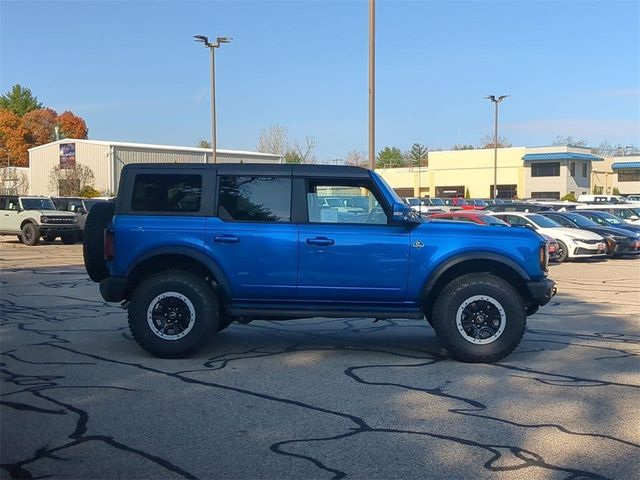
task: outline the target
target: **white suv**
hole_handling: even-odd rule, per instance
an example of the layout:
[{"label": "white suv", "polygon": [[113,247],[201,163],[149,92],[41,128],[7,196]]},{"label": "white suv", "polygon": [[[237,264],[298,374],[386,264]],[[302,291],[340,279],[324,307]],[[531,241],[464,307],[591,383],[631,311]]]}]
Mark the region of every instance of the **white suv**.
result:
[{"label": "white suv", "polygon": [[33,246],[38,244],[41,236],[50,241],[61,235],[63,244],[74,244],[78,239],[78,221],[76,215],[70,212],[58,211],[50,198],[46,197],[7,195],[0,195],[0,235],[17,235],[19,240],[26,245]]}]

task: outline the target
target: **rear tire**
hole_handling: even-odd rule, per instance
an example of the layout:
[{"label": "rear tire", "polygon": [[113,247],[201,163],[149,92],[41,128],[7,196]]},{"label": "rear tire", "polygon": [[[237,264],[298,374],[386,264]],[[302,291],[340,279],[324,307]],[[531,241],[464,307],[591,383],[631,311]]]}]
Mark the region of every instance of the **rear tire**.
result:
[{"label": "rear tire", "polygon": [[439,339],[453,357],[459,361],[473,363],[492,362],[502,359],[513,351],[521,341],[526,325],[526,316],[524,303],[519,293],[506,281],[494,275],[483,273],[471,273],[455,279],[446,286],[437,298],[433,311],[433,326]]},{"label": "rear tire", "polygon": [[133,292],[128,309],[129,326],[136,342],[145,350],[155,356],[165,358],[181,358],[186,357],[198,350],[219,330],[219,302],[213,289],[200,277],[184,271],[174,270],[159,273],[146,278]]},{"label": "rear tire", "polygon": [[84,230],[83,247],[83,256],[86,270],[89,276],[94,282],[98,282],[110,275],[104,257],[104,230],[110,222],[115,210],[115,206],[113,202],[104,202],[98,203],[92,207],[88,215]]},{"label": "rear tire", "polygon": [[32,223],[26,223],[22,228],[22,233],[21,238],[24,245],[30,246],[34,246],[38,244],[40,239],[40,230],[38,226]]},{"label": "rear tire", "polygon": [[568,249],[566,244],[560,240],[557,240],[558,246],[557,261],[560,263],[565,262],[568,258]]}]

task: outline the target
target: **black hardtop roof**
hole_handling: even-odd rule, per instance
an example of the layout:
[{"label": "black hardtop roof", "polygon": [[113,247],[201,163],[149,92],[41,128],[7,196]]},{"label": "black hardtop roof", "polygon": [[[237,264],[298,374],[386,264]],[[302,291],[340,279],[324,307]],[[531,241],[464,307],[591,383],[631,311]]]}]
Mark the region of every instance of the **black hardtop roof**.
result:
[{"label": "black hardtop roof", "polygon": [[361,167],[351,166],[292,164],[230,163],[218,164],[171,163],[170,163],[139,163],[124,165],[123,174],[131,170],[215,170],[220,175],[266,175],[289,176],[330,177],[351,178],[370,178],[370,170]]}]

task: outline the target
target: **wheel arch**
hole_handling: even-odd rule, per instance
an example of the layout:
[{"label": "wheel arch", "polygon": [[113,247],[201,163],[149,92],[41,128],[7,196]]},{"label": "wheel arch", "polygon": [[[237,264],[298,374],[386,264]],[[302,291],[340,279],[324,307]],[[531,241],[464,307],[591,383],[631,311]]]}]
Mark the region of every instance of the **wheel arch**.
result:
[{"label": "wheel arch", "polygon": [[204,253],[189,247],[164,247],[147,252],[132,263],[126,274],[130,281],[129,289],[133,290],[143,279],[152,274],[167,270],[183,270],[209,279],[224,300],[231,298],[231,289],[224,273],[217,263]]},{"label": "wheel arch", "polygon": [[27,218],[23,220],[20,225],[20,231],[27,223],[31,223],[38,227],[40,226],[36,220],[32,218]]},{"label": "wheel arch", "polygon": [[514,287],[526,302],[529,295],[526,283],[530,278],[526,271],[513,260],[498,254],[487,253],[479,255],[465,255],[447,260],[437,267],[423,286],[420,298],[426,317],[430,319],[435,300],[446,285],[456,277],[470,273],[490,273],[506,280]]}]

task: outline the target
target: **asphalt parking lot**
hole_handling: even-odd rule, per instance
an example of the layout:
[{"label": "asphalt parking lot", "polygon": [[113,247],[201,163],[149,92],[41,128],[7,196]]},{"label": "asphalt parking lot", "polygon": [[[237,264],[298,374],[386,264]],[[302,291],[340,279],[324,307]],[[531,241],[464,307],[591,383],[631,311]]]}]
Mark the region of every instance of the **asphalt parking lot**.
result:
[{"label": "asphalt parking lot", "polygon": [[2,370],[0,416],[2,478],[214,478],[218,479],[379,478],[531,479],[640,478],[640,258],[552,265],[551,276],[558,284],[559,294],[529,321],[524,341],[512,355],[494,365],[468,365],[449,360],[426,322],[322,319],[275,322],[260,321],[229,327],[191,360],[159,360],[141,351],[129,335],[124,309],[103,302],[81,265],[81,246],[56,244],[25,247],[7,236],[0,240],[0,361]]}]

